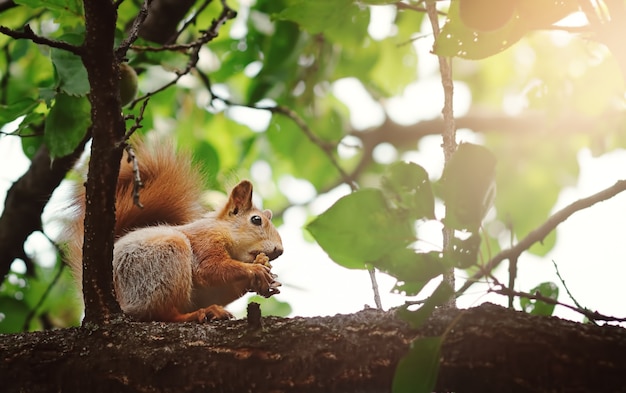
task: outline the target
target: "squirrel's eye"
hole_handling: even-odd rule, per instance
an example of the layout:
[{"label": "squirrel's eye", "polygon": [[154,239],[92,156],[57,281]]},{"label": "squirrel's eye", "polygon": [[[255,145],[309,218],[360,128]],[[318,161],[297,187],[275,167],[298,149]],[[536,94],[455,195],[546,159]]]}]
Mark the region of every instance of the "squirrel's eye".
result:
[{"label": "squirrel's eye", "polygon": [[254,225],[259,226],[262,224],[262,219],[259,215],[255,215],[250,218],[250,222]]}]

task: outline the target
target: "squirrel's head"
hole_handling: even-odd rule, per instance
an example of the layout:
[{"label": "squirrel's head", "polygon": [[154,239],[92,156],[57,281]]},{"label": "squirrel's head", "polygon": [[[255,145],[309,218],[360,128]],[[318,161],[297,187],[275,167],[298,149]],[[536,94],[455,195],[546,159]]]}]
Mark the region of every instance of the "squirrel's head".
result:
[{"label": "squirrel's head", "polygon": [[230,252],[232,257],[240,261],[252,263],[258,254],[263,253],[271,260],[275,259],[283,253],[282,241],[278,232],[271,221],[272,215],[271,210],[261,210],[254,206],[252,199],[253,187],[249,181],[245,180],[235,186],[231,192],[228,201],[218,215],[221,219],[229,221],[231,228],[231,236],[234,244]]}]

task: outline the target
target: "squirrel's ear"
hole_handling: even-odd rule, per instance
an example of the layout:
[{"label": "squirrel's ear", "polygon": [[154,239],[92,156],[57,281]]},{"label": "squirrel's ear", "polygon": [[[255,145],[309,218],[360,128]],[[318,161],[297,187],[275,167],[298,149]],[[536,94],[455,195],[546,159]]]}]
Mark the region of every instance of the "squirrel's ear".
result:
[{"label": "squirrel's ear", "polygon": [[236,215],[241,212],[249,211],[253,207],[252,200],[252,193],[253,189],[252,185],[248,180],[242,181],[234,187],[230,194],[229,199],[222,213],[223,214]]}]

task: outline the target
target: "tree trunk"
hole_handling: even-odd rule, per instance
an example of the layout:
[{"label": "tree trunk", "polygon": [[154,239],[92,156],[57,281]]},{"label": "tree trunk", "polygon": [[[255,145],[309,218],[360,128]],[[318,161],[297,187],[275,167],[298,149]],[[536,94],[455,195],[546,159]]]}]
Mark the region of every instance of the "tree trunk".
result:
[{"label": "tree trunk", "polygon": [[409,343],[416,337],[441,335],[451,325],[442,348],[437,390],[463,392],[606,392],[626,391],[626,328],[580,324],[556,318],[534,316],[488,304],[467,310],[438,310],[419,330],[412,330],[392,313],[366,310],[354,314],[311,318],[263,318],[261,329],[243,320],[201,324],[145,323],[119,322],[92,329],[81,328],[0,336],[2,392],[38,392],[61,391],[67,392],[184,391],[257,392],[389,392],[397,361],[407,352]]}]

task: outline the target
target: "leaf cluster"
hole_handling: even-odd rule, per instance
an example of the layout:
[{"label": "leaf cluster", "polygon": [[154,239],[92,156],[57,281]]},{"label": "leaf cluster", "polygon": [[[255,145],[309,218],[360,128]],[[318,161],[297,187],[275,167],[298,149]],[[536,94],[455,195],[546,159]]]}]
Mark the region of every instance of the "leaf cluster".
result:
[{"label": "leaf cluster", "polygon": [[[396,289],[410,295],[417,295],[427,283],[451,267],[465,269],[477,264],[480,241],[479,230],[482,220],[493,202],[495,170],[495,160],[492,154],[482,146],[470,144],[462,144],[452,157],[441,178],[436,184],[432,184],[425,169],[415,163],[399,162],[390,165],[381,179],[380,188],[369,188],[356,191],[338,200],[332,207],[308,224],[307,229],[332,259],[344,267],[364,269],[373,266],[397,278],[399,282]],[[446,207],[446,215],[442,220],[444,224],[458,231],[449,250],[431,251],[421,251],[415,248],[418,241],[417,230],[424,222],[435,219],[435,189]]]}]

